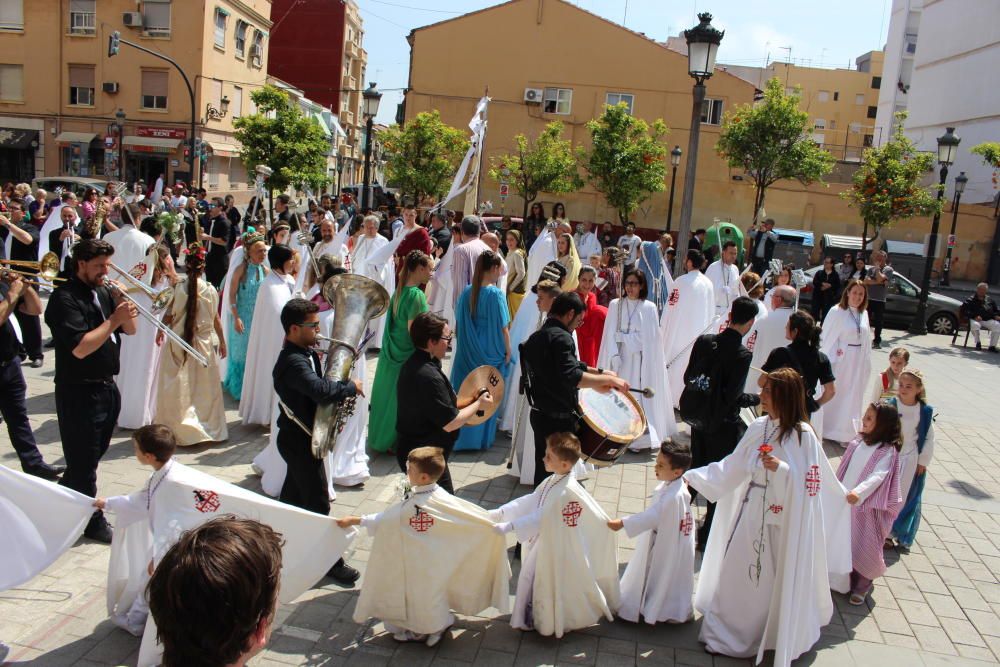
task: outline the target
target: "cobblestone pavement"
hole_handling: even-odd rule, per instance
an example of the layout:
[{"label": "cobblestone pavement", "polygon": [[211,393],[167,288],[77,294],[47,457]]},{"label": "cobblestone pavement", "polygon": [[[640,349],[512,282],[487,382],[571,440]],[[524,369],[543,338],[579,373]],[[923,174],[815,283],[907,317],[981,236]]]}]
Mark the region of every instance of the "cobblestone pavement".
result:
[{"label": "cobblestone pavement", "polygon": [[[835,595],[836,610],[817,647],[797,664],[876,665],[943,665],[996,663],[1000,657],[1000,449],[996,432],[1000,383],[1000,356],[948,346],[948,339],[935,336],[911,337],[901,332],[887,332],[886,345],[906,344],[913,352],[913,366],[925,371],[931,403],[938,409],[936,458],[930,469],[924,499],[924,521],[911,554],[891,554],[888,572],[876,585],[867,609],[849,606],[841,595]],[[277,665],[327,665],[486,666],[564,664],[601,665],[724,665],[750,662],[706,655],[697,641],[700,618],[685,625],[652,627],[619,621],[606,622],[557,640],[511,629],[505,616],[462,617],[437,647],[396,644],[379,624],[364,628],[350,620],[358,594],[329,583],[280,608],[270,647],[250,663],[258,667]],[[0,593],[0,640],[8,644],[7,664],[81,666],[135,664],[139,641],[111,624],[104,613],[108,547],[82,539],[42,575],[20,588]],[[487,452],[457,454],[451,466],[459,495],[490,509],[529,490],[504,473],[510,442],[502,438]],[[178,454],[179,461],[251,489],[260,490],[248,462],[266,443],[263,430],[244,428],[229,401],[230,441],[220,445],[186,449]],[[612,516],[640,511],[654,485],[651,457],[628,454],[623,463],[596,473],[584,484]],[[52,389],[53,363],[51,353],[43,369],[27,371],[33,427],[47,461],[61,460]],[[395,499],[397,474],[393,459],[384,456],[372,462],[372,478],[362,487],[338,490],[334,514],[380,511]],[[101,495],[128,493],[143,484],[149,472],[135,463],[127,432],[118,431],[98,473]],[[370,539],[361,538],[349,560],[363,570],[369,554]],[[0,447],[0,463],[17,468],[14,452],[5,441]],[[622,568],[633,546],[620,532]],[[876,368],[885,366],[888,349],[875,353]],[[829,456],[840,457],[840,448],[826,443]]]}]

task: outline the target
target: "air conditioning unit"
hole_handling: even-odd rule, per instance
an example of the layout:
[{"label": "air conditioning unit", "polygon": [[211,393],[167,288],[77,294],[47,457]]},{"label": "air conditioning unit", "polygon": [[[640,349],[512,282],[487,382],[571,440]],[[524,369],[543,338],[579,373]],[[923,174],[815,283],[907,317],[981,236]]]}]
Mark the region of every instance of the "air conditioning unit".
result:
[{"label": "air conditioning unit", "polygon": [[143,25],[143,18],[141,12],[125,12],[122,16],[122,21],[124,26],[128,27],[141,28]]},{"label": "air conditioning unit", "polygon": [[526,88],[524,92],[524,101],[529,104],[541,104],[544,92],[543,89],[531,88]]},{"label": "air conditioning unit", "polygon": [[103,93],[116,94],[119,92],[119,82],[104,82],[102,85],[102,89]]},{"label": "air conditioning unit", "polygon": [[262,57],[263,55],[261,46],[255,44],[251,48],[251,56],[252,64],[256,67],[262,67]]}]

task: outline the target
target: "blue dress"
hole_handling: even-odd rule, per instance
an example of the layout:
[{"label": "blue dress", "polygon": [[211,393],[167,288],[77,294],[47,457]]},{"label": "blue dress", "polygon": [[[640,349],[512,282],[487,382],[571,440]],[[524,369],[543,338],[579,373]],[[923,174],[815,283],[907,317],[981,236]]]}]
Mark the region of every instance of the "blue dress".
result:
[{"label": "blue dress", "polygon": [[227,354],[228,358],[227,371],[223,385],[227,392],[238,401],[241,397],[248,345],[254,309],[259,288],[264,275],[264,267],[260,265],[248,264],[244,278],[239,287],[236,298],[237,313],[244,325],[244,331],[241,335],[235,331],[235,318],[231,319],[229,325]]},{"label": "blue dress", "polygon": [[[510,323],[509,311],[504,293],[497,286],[491,285],[481,288],[477,301],[475,317],[470,310],[471,286],[466,287],[460,296],[455,309],[457,340],[451,375],[451,382],[456,391],[470,372],[479,366],[486,365],[492,366],[500,372],[505,382],[509,382],[510,365],[504,363],[506,352],[503,331]],[[454,450],[480,450],[489,448],[495,439],[499,409],[488,421],[476,426],[461,427]],[[504,397],[494,393],[494,399],[500,401]]]}]

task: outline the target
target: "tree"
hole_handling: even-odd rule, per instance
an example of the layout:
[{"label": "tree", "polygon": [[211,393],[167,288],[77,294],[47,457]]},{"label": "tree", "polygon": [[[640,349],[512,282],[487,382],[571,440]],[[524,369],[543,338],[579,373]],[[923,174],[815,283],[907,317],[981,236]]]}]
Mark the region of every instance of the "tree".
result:
[{"label": "tree", "polygon": [[[561,122],[555,121],[548,124],[535,141],[531,142],[522,134],[515,135],[514,140],[517,147],[515,152],[492,158],[489,176],[499,182],[509,178],[514,190],[523,200],[523,217],[527,217],[529,207],[540,193],[564,194],[580,189],[583,185],[570,141],[562,138],[563,126]],[[508,177],[503,172],[505,168],[510,172]]]},{"label": "tree", "polygon": [[[891,139],[880,147],[867,149],[863,152],[861,164],[853,176],[852,187],[840,194],[852,206],[857,208],[864,222],[862,241],[862,252],[866,250],[869,226],[877,238],[882,229],[890,226],[896,221],[915,217],[932,215],[939,212],[941,204],[931,192],[921,185],[927,173],[934,168],[935,154],[918,151],[913,143],[904,133],[905,112],[896,113],[896,121]],[[935,191],[941,186],[933,186]]]},{"label": "tree", "polygon": [[668,150],[661,140],[669,130],[662,119],[655,120],[651,127],[643,120],[630,116],[626,102],[613,106],[607,106],[602,116],[585,124],[592,135],[592,144],[590,151],[580,146],[577,151],[581,164],[587,172],[589,181],[597,191],[603,194],[608,204],[617,211],[621,224],[627,223],[632,212],[654,193],[664,191],[666,170],[665,159]]},{"label": "tree", "polygon": [[970,149],[970,153],[977,155],[981,157],[985,165],[993,168],[992,182],[995,188],[998,183],[998,171],[1000,171],[1000,143],[996,142],[984,142],[975,146]]},{"label": "tree", "polygon": [[283,191],[290,185],[301,186],[310,185],[315,191],[327,180],[327,157],[330,152],[330,143],[315,119],[305,116],[298,105],[291,101],[287,93],[271,85],[267,85],[250,93],[258,112],[234,119],[235,135],[242,145],[240,157],[250,175],[257,165],[266,165],[273,170],[266,182],[270,192]]},{"label": "tree", "polygon": [[469,145],[464,132],[441,122],[439,110],[421,112],[404,126],[393,125],[382,133],[382,143],[387,154],[386,174],[388,181],[399,187],[403,194],[412,196],[418,205],[426,198],[437,199],[447,194],[452,179]]},{"label": "tree", "polygon": [[755,189],[753,219],[756,224],[765,199],[767,189],[777,181],[793,179],[805,185],[818,181],[832,170],[834,160],[830,153],[817,146],[809,135],[808,114],[799,109],[800,95],[787,93],[778,78],[772,78],[766,85],[763,100],[759,103],[741,105],[726,114],[716,150],[731,168],[742,168],[753,182]]}]

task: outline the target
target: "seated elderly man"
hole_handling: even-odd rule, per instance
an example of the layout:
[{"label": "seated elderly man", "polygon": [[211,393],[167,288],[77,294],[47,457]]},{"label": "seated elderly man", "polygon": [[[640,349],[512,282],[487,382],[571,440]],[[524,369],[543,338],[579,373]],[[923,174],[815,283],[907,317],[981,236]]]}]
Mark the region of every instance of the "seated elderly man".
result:
[{"label": "seated elderly man", "polygon": [[968,318],[971,332],[975,338],[977,351],[982,349],[981,338],[981,329],[987,329],[990,333],[989,351],[997,353],[1000,340],[1000,312],[995,301],[988,294],[988,283],[978,283],[975,294],[968,297],[961,307],[962,314]]}]

